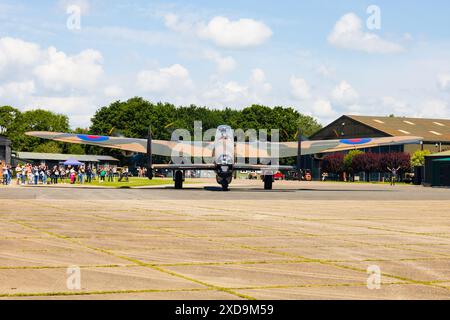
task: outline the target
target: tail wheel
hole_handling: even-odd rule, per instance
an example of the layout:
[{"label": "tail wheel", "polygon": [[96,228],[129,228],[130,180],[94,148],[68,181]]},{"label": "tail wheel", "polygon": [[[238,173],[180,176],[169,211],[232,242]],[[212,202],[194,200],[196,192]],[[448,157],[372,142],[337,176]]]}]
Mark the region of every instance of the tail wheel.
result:
[{"label": "tail wheel", "polygon": [[175,174],[175,189],[182,189],[183,187],[183,175],[182,171],[176,171]]},{"label": "tail wheel", "polygon": [[273,188],[273,176],[269,175],[265,175],[264,178],[264,189],[267,190],[272,190]]}]

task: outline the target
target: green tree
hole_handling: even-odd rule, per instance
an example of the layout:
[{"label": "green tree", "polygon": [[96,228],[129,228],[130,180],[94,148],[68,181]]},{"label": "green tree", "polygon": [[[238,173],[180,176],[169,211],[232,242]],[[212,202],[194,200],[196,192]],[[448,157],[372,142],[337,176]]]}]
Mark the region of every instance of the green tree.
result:
[{"label": "green tree", "polygon": [[[6,135],[12,142],[13,149],[19,151],[30,151],[43,150],[42,147],[43,140],[37,138],[26,136],[24,132],[31,131],[46,131],[69,132],[69,121],[67,116],[40,109],[23,112],[9,106],[0,107],[0,124],[6,128]],[[62,152],[62,144],[58,143],[59,147],[58,150]],[[57,150],[53,145],[49,150]]]},{"label": "green tree", "polygon": [[418,150],[413,153],[411,157],[411,167],[415,167],[424,166],[425,162],[425,156],[431,154],[431,151],[424,149],[426,150]]},{"label": "green tree", "polygon": [[360,150],[350,150],[344,157],[344,167],[346,171],[352,172],[353,170],[353,166],[352,168],[353,162],[353,158],[358,155],[364,153]]},{"label": "green tree", "polygon": [[344,170],[350,174],[351,176],[349,180],[354,181],[354,167],[353,160],[356,156],[365,153],[359,150],[350,150],[344,157],[343,162]]},{"label": "green tree", "polygon": [[46,110],[39,109],[28,111],[22,113],[15,125],[17,129],[17,135],[11,138],[15,149],[22,151],[35,151],[43,141],[38,138],[26,136],[24,133],[30,131],[42,131],[63,132],[67,132],[70,130],[68,117],[66,115],[58,114]]},{"label": "green tree", "polygon": [[21,116],[21,114],[19,110],[14,108],[10,106],[3,106],[1,107],[0,108],[0,126],[4,127],[6,130],[6,134],[8,134],[8,131],[14,131],[15,127],[14,125],[19,117]]},{"label": "green tree", "polygon": [[298,126],[302,129],[303,133],[304,136],[309,137],[321,129],[322,129],[322,125],[318,122],[313,117],[301,114],[300,114],[298,122]]},{"label": "green tree", "polygon": [[[174,130],[180,128],[188,129],[193,134],[194,126],[194,121],[201,121],[203,125],[203,130],[214,129],[221,124],[227,124],[236,129],[264,129],[268,130],[270,140],[270,129],[279,129],[280,141],[293,141],[297,139],[299,126],[302,130],[303,136],[309,136],[321,128],[320,124],[312,117],[301,114],[295,108],[277,106],[273,108],[261,105],[253,105],[241,110],[237,110],[229,108],[218,110],[193,105],[177,107],[169,103],[152,103],[140,97],[135,97],[125,101],[116,101],[99,109],[91,119],[91,127],[87,129],[78,128],[72,132],[86,134],[90,133],[94,134],[142,138],[147,135],[148,127],[151,126],[155,139],[170,140]],[[45,131],[70,132],[68,116],[40,109],[23,112],[9,106],[0,107],[0,125],[6,128],[6,134],[12,141],[14,150],[21,151],[57,152],[81,154],[86,153],[101,153],[105,152],[120,155],[119,151],[112,151],[92,146],[78,145],[55,142],[51,144],[44,140],[24,135],[28,131]]]},{"label": "green tree", "polygon": [[239,111],[228,108],[221,110],[216,110],[193,105],[178,107],[168,103],[159,103],[155,104],[138,97],[124,101],[117,101],[98,110],[92,119],[91,133],[106,135],[117,134],[129,137],[145,137],[149,126],[151,125],[155,139],[164,139],[169,140],[173,131],[178,128],[186,129],[193,133],[194,121],[202,121],[203,130],[211,129],[223,124],[227,124],[236,129],[246,130],[251,129],[280,129],[280,141],[296,141],[299,125],[302,129],[303,135],[308,136],[320,129],[321,125],[313,118],[301,114],[293,108],[286,108],[279,106],[272,108],[260,105],[253,105]]},{"label": "green tree", "polygon": [[62,145],[58,143],[53,141],[49,141],[41,144],[34,148],[33,152],[46,153],[62,153],[63,151]]}]

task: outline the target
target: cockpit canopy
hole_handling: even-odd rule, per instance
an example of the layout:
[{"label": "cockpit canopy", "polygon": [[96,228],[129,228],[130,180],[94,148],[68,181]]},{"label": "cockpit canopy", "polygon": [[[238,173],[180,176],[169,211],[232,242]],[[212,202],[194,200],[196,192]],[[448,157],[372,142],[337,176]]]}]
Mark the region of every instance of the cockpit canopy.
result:
[{"label": "cockpit canopy", "polygon": [[234,134],[233,130],[230,126],[224,125],[222,125],[217,128],[216,139],[229,139],[234,140]]}]

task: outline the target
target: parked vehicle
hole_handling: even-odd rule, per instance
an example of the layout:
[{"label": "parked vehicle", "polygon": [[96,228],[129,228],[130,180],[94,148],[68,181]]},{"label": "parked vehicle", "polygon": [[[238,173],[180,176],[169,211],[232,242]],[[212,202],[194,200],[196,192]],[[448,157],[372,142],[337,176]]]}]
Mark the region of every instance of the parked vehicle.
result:
[{"label": "parked vehicle", "polygon": [[312,181],[312,175],[310,170],[306,170],[304,176],[304,180],[308,181]]},{"label": "parked vehicle", "polygon": [[285,179],[285,175],[280,172],[276,172],[273,177],[274,177],[274,180],[283,180]]}]

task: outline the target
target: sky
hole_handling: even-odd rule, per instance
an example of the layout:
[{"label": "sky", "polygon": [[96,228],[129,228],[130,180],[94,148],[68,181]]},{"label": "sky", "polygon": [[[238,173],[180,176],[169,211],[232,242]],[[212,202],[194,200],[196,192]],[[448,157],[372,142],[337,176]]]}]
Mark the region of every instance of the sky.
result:
[{"label": "sky", "polygon": [[114,101],[140,96],[153,102],[168,102],[178,105],[194,104],[214,108],[230,107],[239,109],[254,104],[290,106],[305,114],[313,116],[324,125],[343,114],[368,115],[388,115],[450,119],[450,1],[323,1],[270,1],[266,0],[236,1],[137,1],[76,0],[0,1],[0,105],[10,105],[23,110],[42,108],[69,115],[71,127],[88,127],[91,118],[97,109]]}]

